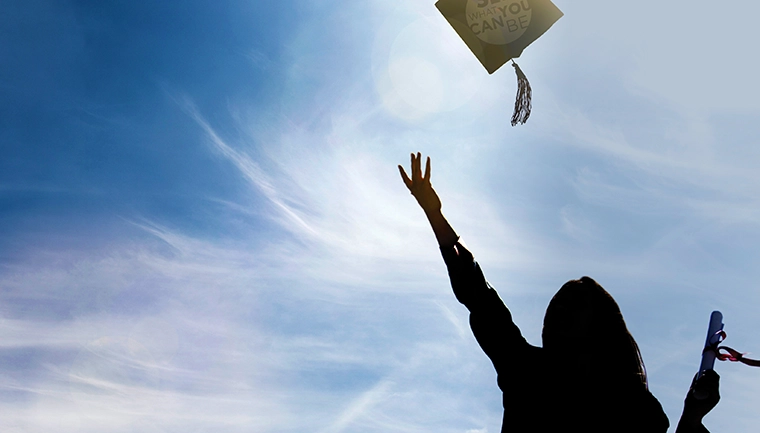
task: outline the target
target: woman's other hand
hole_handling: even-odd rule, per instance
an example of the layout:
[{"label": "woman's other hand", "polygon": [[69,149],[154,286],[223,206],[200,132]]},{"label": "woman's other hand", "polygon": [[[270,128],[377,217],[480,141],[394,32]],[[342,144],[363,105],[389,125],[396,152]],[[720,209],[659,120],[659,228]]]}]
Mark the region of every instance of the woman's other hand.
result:
[{"label": "woman's other hand", "polygon": [[706,370],[700,377],[699,373],[694,379],[684,401],[684,409],[675,433],[710,433],[702,423],[703,417],[716,406],[720,399],[719,388],[719,375],[713,370]]},{"label": "woman's other hand", "polygon": [[698,416],[700,420],[717,405],[720,399],[719,388],[719,382],[720,376],[713,370],[707,370],[700,376],[695,377],[684,402],[684,412],[690,412],[693,416]]}]

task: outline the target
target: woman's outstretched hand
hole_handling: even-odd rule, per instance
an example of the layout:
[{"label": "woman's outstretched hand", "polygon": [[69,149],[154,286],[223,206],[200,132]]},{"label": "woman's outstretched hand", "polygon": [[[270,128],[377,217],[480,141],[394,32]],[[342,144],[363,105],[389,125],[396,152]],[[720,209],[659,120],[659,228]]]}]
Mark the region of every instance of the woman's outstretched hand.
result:
[{"label": "woman's outstretched hand", "polygon": [[411,177],[407,175],[404,169],[401,165],[398,166],[402,179],[407,187],[424,211],[430,223],[439,244],[442,248],[453,248],[458,240],[458,236],[441,212],[441,202],[430,181],[430,158],[427,159],[424,177],[422,174],[421,167],[421,154],[418,152],[417,154],[411,153]]},{"label": "woman's outstretched hand", "polygon": [[401,176],[405,184],[422,208],[427,214],[441,210],[441,202],[430,181],[430,158],[427,157],[424,176],[422,175],[421,166],[421,154],[418,152],[417,154],[411,153],[411,176],[408,176],[404,169],[401,165],[398,166]]}]

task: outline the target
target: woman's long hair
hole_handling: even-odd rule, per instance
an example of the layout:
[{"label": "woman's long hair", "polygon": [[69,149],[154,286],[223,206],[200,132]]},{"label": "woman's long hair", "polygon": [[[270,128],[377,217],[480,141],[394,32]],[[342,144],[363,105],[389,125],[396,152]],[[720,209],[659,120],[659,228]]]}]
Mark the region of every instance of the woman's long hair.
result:
[{"label": "woman's long hair", "polygon": [[573,399],[561,398],[555,401],[554,409],[560,413],[575,426],[586,432],[595,433],[614,431],[618,433],[666,432],[670,423],[659,402],[648,390],[646,373],[638,345],[628,330],[619,307],[610,294],[591,278],[584,277],[568,282],[558,291],[548,306],[544,321],[543,340],[547,356],[562,357],[568,376],[554,376],[556,386],[572,390]]},{"label": "woman's long hair", "polygon": [[556,350],[573,353],[584,357],[583,361],[589,370],[584,380],[615,387],[642,386],[647,390],[647,376],[638,345],[628,330],[618,305],[609,293],[590,277],[583,277],[578,280],[572,280],[563,285],[552,299],[546,311],[542,336],[545,349],[552,351]]}]

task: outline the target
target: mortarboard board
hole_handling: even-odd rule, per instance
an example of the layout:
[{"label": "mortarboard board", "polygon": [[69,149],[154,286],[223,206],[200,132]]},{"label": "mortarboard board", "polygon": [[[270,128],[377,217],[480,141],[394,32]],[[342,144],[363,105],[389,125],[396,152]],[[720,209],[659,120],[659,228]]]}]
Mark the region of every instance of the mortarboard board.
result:
[{"label": "mortarboard board", "polygon": [[[438,0],[436,6],[489,73],[493,73],[509,60],[519,57],[525,48],[549,29],[564,14],[549,0]],[[518,89],[512,121],[512,125],[525,123],[530,115],[532,90],[525,76],[516,63],[512,60],[518,79]]]}]

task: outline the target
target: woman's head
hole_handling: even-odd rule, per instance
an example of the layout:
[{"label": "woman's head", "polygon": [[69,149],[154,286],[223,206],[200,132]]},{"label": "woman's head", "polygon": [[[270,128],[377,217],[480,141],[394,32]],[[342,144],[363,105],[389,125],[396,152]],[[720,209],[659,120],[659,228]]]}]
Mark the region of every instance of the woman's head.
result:
[{"label": "woman's head", "polygon": [[595,379],[608,384],[636,383],[646,385],[646,375],[638,346],[626,326],[619,307],[611,295],[595,281],[587,276],[580,279],[567,282],[555,295],[547,308],[542,335],[544,348],[552,352],[577,359],[584,380]]}]

